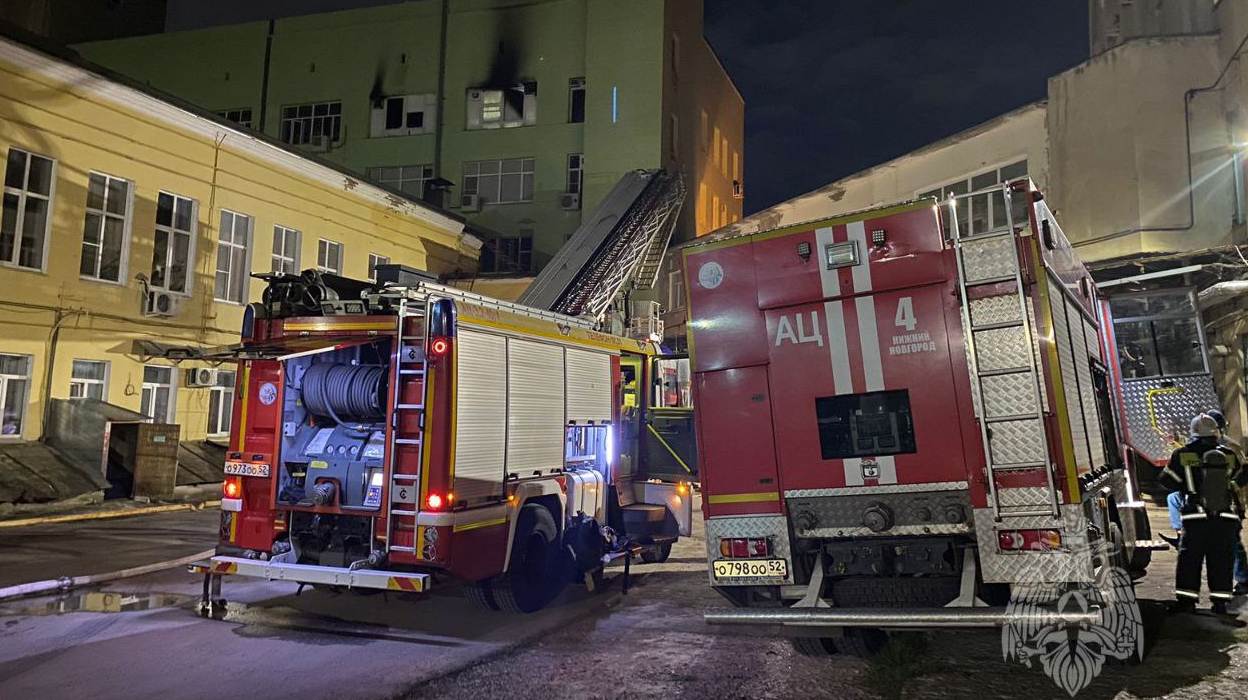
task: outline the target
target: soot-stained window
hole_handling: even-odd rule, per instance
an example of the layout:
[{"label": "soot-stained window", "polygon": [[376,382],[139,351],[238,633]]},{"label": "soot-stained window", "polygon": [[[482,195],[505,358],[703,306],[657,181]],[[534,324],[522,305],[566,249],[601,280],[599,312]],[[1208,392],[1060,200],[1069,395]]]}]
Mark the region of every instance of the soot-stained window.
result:
[{"label": "soot-stained window", "polygon": [[822,459],[832,459],[911,453],[916,451],[913,420],[907,390],[895,390],[816,398],[816,409]]}]

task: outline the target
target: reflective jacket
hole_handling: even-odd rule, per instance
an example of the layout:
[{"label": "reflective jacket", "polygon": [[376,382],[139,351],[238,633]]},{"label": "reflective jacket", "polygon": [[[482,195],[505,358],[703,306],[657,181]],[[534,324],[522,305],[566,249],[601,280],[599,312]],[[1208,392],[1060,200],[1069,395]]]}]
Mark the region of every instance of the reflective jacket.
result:
[{"label": "reflective jacket", "polygon": [[[1244,511],[1239,498],[1238,487],[1248,486],[1248,471],[1244,470],[1235,451],[1218,443],[1215,438],[1198,438],[1173,452],[1168,465],[1162,472],[1159,481],[1171,491],[1181,491],[1184,495],[1184,503],[1180,511],[1182,520],[1201,519],[1219,517],[1238,521],[1242,519]],[[1216,452],[1220,459],[1205,459],[1207,452]]]}]

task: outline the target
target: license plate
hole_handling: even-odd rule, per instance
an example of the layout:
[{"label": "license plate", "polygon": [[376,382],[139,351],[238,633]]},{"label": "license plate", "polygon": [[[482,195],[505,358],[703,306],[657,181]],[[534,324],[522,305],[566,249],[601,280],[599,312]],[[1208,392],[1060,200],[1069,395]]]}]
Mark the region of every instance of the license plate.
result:
[{"label": "license plate", "polygon": [[257,477],[268,477],[270,474],[270,465],[266,464],[257,464],[245,463],[227,462],[224,466],[224,475],[233,475]]},{"label": "license plate", "polygon": [[713,579],[718,580],[766,578],[787,578],[787,560],[776,558],[774,559],[755,559],[717,560],[712,563]]}]

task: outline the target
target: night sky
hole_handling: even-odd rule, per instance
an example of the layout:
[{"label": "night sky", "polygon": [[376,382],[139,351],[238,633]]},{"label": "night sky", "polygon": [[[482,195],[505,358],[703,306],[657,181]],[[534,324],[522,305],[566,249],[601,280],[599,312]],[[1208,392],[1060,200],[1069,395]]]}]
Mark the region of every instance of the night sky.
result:
[{"label": "night sky", "polygon": [[[747,213],[756,211],[962,130],[1045,96],[1047,78],[1087,58],[1087,0],[1012,3],[984,0],[941,2],[926,0],[705,0],[706,35],[746,100],[745,180]],[[387,0],[169,0],[168,23],[171,30],[383,3]]]}]

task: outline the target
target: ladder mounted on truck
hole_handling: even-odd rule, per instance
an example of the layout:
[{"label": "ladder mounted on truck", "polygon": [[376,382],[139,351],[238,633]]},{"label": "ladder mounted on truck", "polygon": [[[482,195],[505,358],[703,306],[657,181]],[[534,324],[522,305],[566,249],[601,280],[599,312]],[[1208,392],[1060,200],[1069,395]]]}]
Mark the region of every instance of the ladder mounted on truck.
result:
[{"label": "ladder mounted on truck", "polygon": [[633,289],[653,288],[687,191],[681,175],[659,170],[639,170],[625,174],[589,217],[582,224],[518,299],[519,304],[564,314],[601,320],[622,289],[629,283]]},{"label": "ladder mounted on truck", "polygon": [[[995,521],[1005,517],[1060,516],[1060,508],[1045,430],[1044,396],[1029,296],[1019,258],[1019,238],[1025,235],[1026,225],[1016,229],[1009,184],[955,197],[947,201],[975,197],[991,199],[1004,208],[1005,225],[983,232],[961,232],[955,210],[948,217],[950,233],[956,252],[959,288],[974,400],[988,471],[988,496]],[[1043,471],[1045,486],[1001,488],[998,479]]]}]

